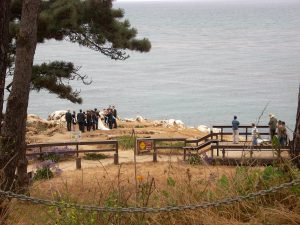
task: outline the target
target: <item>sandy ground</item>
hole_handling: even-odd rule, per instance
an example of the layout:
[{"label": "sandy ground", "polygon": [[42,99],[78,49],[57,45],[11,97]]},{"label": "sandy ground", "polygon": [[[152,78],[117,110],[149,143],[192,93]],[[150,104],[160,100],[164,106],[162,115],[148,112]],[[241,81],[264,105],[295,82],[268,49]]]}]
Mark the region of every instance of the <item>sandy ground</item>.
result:
[{"label": "sandy ground", "polygon": [[[136,121],[132,122],[118,121],[119,128],[106,131],[99,130],[83,133],[80,141],[110,140],[125,136],[129,137],[133,135],[140,138],[142,137],[161,138],[183,138],[194,139],[202,137],[208,134],[200,131],[194,128],[190,128],[179,126],[168,126],[161,124],[154,123],[153,121],[146,121],[140,122]],[[70,133],[66,131],[66,125],[63,123],[50,127],[45,126],[42,122],[33,121],[27,130],[27,143],[63,142],[72,141]],[[82,159],[82,168],[88,168],[101,167],[113,164],[113,153],[104,153],[112,157],[98,161],[86,160]],[[120,145],[119,150],[119,163],[121,164],[134,162],[134,150],[125,150]],[[171,155],[166,153],[162,154],[158,153],[158,161],[162,162],[169,161],[182,161],[183,157],[183,154]],[[71,160],[59,162],[59,167],[65,171],[76,170],[75,158],[69,159]],[[145,155],[139,155],[135,158],[138,163],[143,162],[152,162],[153,158],[152,154]],[[254,151],[254,157],[274,157],[273,153],[269,152],[262,152]],[[239,158],[246,153],[234,151],[236,152],[226,152],[224,156],[229,157]],[[36,164],[31,162],[28,167],[28,171],[35,170]],[[81,146],[80,149],[95,149],[97,146]],[[220,150],[219,157],[222,157],[222,153]],[[247,152],[245,156],[249,157],[249,152]],[[211,152],[206,152],[209,157]],[[79,129],[76,125],[75,130]],[[218,153],[215,151],[214,156]]]}]

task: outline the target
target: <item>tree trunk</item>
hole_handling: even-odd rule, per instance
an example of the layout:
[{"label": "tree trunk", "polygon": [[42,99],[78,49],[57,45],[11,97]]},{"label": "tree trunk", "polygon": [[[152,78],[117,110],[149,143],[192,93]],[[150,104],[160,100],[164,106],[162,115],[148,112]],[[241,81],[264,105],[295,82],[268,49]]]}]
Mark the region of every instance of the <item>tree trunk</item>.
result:
[{"label": "tree trunk", "polygon": [[[30,82],[32,74],[32,67],[37,41],[37,21],[39,10],[40,0],[23,0],[22,9],[22,15],[19,36],[18,34],[16,53],[15,71],[13,79],[11,92],[8,99],[5,117],[3,145],[0,157],[2,163],[4,158],[8,164],[0,166],[5,169],[4,170],[5,179],[1,186],[7,190],[14,186],[17,188],[26,188],[28,183],[27,171],[26,148],[25,136],[26,132],[26,125],[27,111],[30,88]],[[18,168],[17,173],[17,180],[15,178],[16,168]],[[18,183],[13,183],[16,180]]]},{"label": "tree trunk", "polygon": [[0,3],[0,122],[2,119],[3,106],[4,98],[5,78],[6,78],[7,62],[8,45],[9,35],[9,28],[10,8],[10,4],[11,0],[1,0]]},{"label": "tree trunk", "polygon": [[293,136],[292,151],[293,154],[291,155],[294,157],[294,161],[298,167],[299,169],[300,167],[300,84],[299,86],[298,103],[298,105],[296,117],[296,123],[294,132]]}]

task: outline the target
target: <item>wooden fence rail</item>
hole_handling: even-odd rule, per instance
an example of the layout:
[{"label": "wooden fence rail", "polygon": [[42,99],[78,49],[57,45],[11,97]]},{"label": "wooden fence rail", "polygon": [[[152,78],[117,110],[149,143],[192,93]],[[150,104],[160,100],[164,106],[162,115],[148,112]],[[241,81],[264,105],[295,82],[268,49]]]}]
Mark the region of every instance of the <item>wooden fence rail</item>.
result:
[{"label": "wooden fence rail", "polygon": [[[41,157],[45,154],[53,153],[58,154],[72,153],[76,154],[77,157],[79,157],[79,153],[96,152],[115,152],[114,157],[114,164],[118,164],[119,162],[118,149],[118,141],[116,140],[109,140],[105,141],[84,141],[64,142],[43,143],[31,144],[27,144],[27,149],[39,148],[39,152],[29,153],[26,154],[26,156],[33,156],[40,155]],[[57,147],[59,146],[76,146],[76,150],[72,151],[61,151],[57,152],[49,151],[44,151],[43,153],[43,148],[48,147]],[[112,145],[112,147],[110,148],[102,148],[94,150],[79,150],[79,146],[83,146],[81,145]]]},{"label": "wooden fence rail", "polygon": [[[239,135],[244,136],[245,136],[246,140],[245,139],[246,143],[248,141],[248,137],[251,137],[251,132],[252,126],[248,125],[240,125],[239,128]],[[224,133],[225,128],[227,130],[232,129],[232,126],[228,125],[214,125],[213,128],[218,129],[220,129],[220,133],[219,133],[221,137],[221,141],[224,141],[223,136],[228,135],[232,135],[232,130],[230,133],[229,131],[225,132]],[[269,126],[265,125],[260,125],[256,126],[258,130],[260,135],[265,135],[269,136],[270,135],[269,130]],[[261,132],[261,129],[263,129],[263,132]]]}]

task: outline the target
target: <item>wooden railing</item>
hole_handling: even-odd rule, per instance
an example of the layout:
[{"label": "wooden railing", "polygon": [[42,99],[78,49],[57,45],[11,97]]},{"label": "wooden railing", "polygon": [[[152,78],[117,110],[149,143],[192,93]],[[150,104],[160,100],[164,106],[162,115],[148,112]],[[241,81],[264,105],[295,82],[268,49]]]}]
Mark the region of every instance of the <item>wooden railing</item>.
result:
[{"label": "wooden railing", "polygon": [[[65,142],[61,142],[45,143],[29,144],[27,145],[27,149],[39,148],[39,152],[27,153],[26,156],[35,156],[37,155],[42,156],[45,154],[53,153],[58,154],[65,154],[67,153],[72,154],[76,154],[77,157],[79,157],[79,153],[101,152],[115,152],[114,157],[114,164],[118,164],[119,162],[118,149],[118,141],[116,140],[107,140],[103,141],[85,141]],[[50,147],[57,147],[60,146],[76,146],[76,149],[72,151],[59,151],[55,152],[51,151],[43,151],[43,148]],[[79,147],[83,145],[101,145],[105,146],[109,145],[113,146],[109,148],[103,148],[92,150],[80,150]]]},{"label": "wooden railing", "polygon": [[[225,140],[224,139],[223,137],[228,135],[232,135],[232,126],[226,125],[214,125],[213,128],[220,129],[220,133],[221,141]],[[240,126],[239,127],[239,135],[241,136],[245,136],[245,140],[246,142],[248,141],[248,137],[251,137],[251,131],[252,127],[249,125],[242,125]],[[265,125],[258,125],[257,127],[259,134],[264,136],[264,135],[268,136],[270,135],[269,130],[269,126]],[[225,133],[225,129],[227,130]],[[263,129],[263,133],[262,131],[261,129]]]},{"label": "wooden railing", "polygon": [[290,151],[290,147],[289,145],[280,147],[281,148],[275,148],[274,146],[270,145],[256,145],[254,146],[248,143],[249,144],[243,143],[245,144],[229,144],[221,143],[211,144],[211,149],[212,153],[211,154],[213,159],[214,151],[215,150],[217,150],[217,156],[219,156],[219,151],[223,152],[222,153],[222,158],[225,158],[225,152],[229,152],[236,151],[246,152],[246,151],[250,153],[250,157],[252,157],[253,153],[253,151],[266,152],[276,152],[277,156],[277,157],[281,157],[281,153],[284,151]]},{"label": "wooden railing", "polygon": [[[157,162],[157,158],[158,150],[162,150],[173,149],[182,150],[186,145],[186,138],[182,138],[178,137],[180,138],[138,138],[136,142],[143,140],[148,141],[153,141],[153,162]],[[182,142],[182,145],[178,146],[176,145],[172,145],[173,142]],[[163,142],[166,142],[171,143],[171,145],[167,145],[163,145]],[[137,150],[137,146],[135,146],[136,151]]]}]

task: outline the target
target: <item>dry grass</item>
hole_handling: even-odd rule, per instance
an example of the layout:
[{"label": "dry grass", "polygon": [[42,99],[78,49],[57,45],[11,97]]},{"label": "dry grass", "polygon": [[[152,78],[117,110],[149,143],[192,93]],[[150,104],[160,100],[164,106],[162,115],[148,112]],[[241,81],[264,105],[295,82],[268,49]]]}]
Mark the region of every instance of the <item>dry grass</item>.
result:
[{"label": "dry grass", "polygon": [[[138,189],[135,189],[134,164],[127,164],[87,169],[80,171],[69,171],[60,176],[45,182],[35,182],[31,189],[32,196],[54,199],[59,201],[80,203],[114,207],[120,206],[124,207],[135,206],[162,207],[168,205],[185,205],[214,200],[237,195],[242,195],[285,182],[300,175],[298,171],[289,166],[284,166],[279,170],[271,168],[241,168],[218,166],[192,166],[180,162],[152,163],[137,164],[137,176]],[[231,205],[214,208],[165,213],[147,214],[138,214],[88,213],[80,211],[50,208],[13,202],[11,206],[10,224],[118,224],[154,224],[221,225],[225,224],[240,225],[251,224],[255,225],[300,224],[300,187],[289,190],[285,190],[278,193]]]}]

